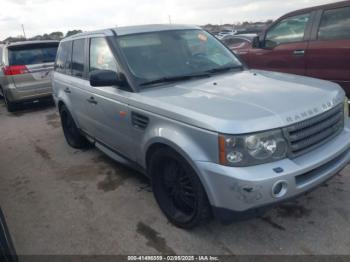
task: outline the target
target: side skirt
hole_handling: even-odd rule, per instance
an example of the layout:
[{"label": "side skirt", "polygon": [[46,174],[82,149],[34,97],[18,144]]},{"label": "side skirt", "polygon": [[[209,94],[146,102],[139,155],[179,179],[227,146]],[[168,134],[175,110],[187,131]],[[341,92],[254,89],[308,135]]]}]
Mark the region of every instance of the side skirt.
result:
[{"label": "side skirt", "polygon": [[93,144],[101,151],[115,161],[130,168],[147,176],[148,177],[146,170],[141,166],[140,165],[124,156],[120,153],[114,150],[105,144],[97,140],[82,130],[81,131],[85,136],[88,140],[90,142]]}]

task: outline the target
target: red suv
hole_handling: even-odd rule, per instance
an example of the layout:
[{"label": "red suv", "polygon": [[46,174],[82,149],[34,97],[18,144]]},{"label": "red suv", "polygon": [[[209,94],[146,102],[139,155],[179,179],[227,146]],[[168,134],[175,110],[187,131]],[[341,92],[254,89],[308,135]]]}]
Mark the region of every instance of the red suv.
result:
[{"label": "red suv", "polygon": [[348,97],[350,97],[350,0],[336,3],[304,9],[290,13],[280,18],[274,23],[262,34],[253,40],[252,48],[248,50],[234,50],[246,62],[249,67],[259,69],[283,72],[302,75],[329,80],[336,82],[342,86],[346,92]]}]

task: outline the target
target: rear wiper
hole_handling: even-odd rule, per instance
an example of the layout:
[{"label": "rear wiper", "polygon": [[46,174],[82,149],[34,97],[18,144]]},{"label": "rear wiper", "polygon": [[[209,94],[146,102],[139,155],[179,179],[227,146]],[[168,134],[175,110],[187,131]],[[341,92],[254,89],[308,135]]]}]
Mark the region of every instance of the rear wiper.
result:
[{"label": "rear wiper", "polygon": [[215,73],[228,71],[234,69],[242,68],[244,66],[226,66],[228,67],[223,67],[215,68],[205,71],[207,73]]},{"label": "rear wiper", "polygon": [[150,81],[140,84],[141,86],[145,86],[160,83],[173,82],[185,80],[194,78],[209,77],[211,76],[208,71],[208,73],[194,74],[184,75],[169,77],[165,77]]}]

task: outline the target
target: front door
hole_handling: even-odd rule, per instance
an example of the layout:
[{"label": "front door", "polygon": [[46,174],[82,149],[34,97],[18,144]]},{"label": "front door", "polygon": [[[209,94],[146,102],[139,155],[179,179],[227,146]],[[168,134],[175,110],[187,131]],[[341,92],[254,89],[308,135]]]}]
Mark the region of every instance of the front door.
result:
[{"label": "front door", "polygon": [[[94,112],[90,115],[95,118],[93,122],[94,126],[94,135],[97,140],[116,152],[120,153],[130,159],[134,159],[135,155],[132,151],[132,143],[130,134],[131,122],[131,117],[128,105],[128,98],[129,92],[120,89],[116,86],[112,87],[94,87],[90,86],[92,92],[89,103],[90,109]],[[107,70],[118,71],[117,63],[111,51],[105,38],[100,37],[90,39],[89,62],[89,72],[96,70]]]},{"label": "front door", "polygon": [[252,68],[272,71],[276,71],[302,75],[304,75],[306,71],[306,64],[305,57],[308,44],[306,32],[310,22],[310,14],[308,13],[283,19],[266,32],[266,36],[263,42],[263,47],[251,49],[248,56],[248,65]]}]

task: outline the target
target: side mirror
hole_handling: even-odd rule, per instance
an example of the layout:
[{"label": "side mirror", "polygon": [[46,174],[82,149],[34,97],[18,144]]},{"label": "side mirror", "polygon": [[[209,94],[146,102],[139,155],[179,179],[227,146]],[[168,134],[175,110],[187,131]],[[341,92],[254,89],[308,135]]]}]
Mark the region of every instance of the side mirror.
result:
[{"label": "side mirror", "polygon": [[255,36],[252,41],[252,47],[255,48],[261,48],[262,46],[262,41],[261,41],[259,36]]},{"label": "side mirror", "polygon": [[90,85],[95,87],[108,86],[116,86],[114,85],[121,86],[125,86],[127,82],[124,76],[124,75],[114,72],[116,71],[106,70],[94,70],[89,74]]}]

